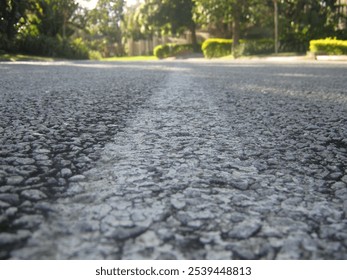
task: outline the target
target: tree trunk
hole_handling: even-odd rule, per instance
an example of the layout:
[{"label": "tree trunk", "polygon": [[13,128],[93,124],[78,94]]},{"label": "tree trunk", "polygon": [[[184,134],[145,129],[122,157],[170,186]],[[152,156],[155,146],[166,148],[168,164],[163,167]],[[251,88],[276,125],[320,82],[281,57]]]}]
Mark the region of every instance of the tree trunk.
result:
[{"label": "tree trunk", "polygon": [[122,35],[120,34],[119,38],[117,40],[117,56],[124,56],[125,54],[125,50],[124,46],[122,42]]},{"label": "tree trunk", "polygon": [[198,52],[199,50],[199,49],[197,41],[196,31],[196,27],[195,23],[193,23],[190,28],[190,30],[192,38],[192,43],[194,52]]},{"label": "tree trunk", "polygon": [[239,41],[240,37],[239,32],[240,24],[239,26],[239,21],[234,19],[233,26],[232,24],[233,29],[232,44],[232,54],[236,59],[239,55],[238,51],[239,45]]},{"label": "tree trunk", "polygon": [[[13,2],[7,4],[7,9],[11,9],[9,12],[5,10],[4,13],[7,14],[7,18],[5,19],[5,23],[7,19],[7,23],[5,24],[6,28],[6,34],[8,39],[11,40],[15,37],[16,33],[16,29],[15,27],[16,23],[18,23],[17,15],[18,11],[18,2],[14,1],[15,2],[11,1]],[[6,3],[5,6],[6,8]]]},{"label": "tree trunk", "polygon": [[241,9],[242,1],[235,1],[232,7],[232,14],[233,18],[232,29],[232,40],[233,38],[232,47],[232,55],[236,58],[240,56],[239,49],[240,41],[239,43],[240,37],[240,29],[241,13]]},{"label": "tree trunk", "polygon": [[276,55],[278,52],[278,5],[277,0],[274,0],[274,42],[274,48]]},{"label": "tree trunk", "polygon": [[64,43],[66,39],[66,19],[64,14],[63,24],[62,29],[62,36]]}]

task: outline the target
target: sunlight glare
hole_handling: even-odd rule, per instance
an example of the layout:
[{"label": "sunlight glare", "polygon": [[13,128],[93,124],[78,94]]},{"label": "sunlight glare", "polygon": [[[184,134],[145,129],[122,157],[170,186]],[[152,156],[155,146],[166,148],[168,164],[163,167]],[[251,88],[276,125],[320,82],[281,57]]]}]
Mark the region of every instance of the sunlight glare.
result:
[{"label": "sunlight glare", "polygon": [[98,0],[88,0],[90,1],[84,0],[77,0],[76,2],[82,7],[84,8],[91,9],[95,8],[97,1]]},{"label": "sunlight glare", "polygon": [[[76,0],[77,3],[84,8],[90,9],[90,10],[95,8],[96,5],[98,0]],[[136,0],[125,0],[127,6],[135,5],[134,4],[138,1]]]}]

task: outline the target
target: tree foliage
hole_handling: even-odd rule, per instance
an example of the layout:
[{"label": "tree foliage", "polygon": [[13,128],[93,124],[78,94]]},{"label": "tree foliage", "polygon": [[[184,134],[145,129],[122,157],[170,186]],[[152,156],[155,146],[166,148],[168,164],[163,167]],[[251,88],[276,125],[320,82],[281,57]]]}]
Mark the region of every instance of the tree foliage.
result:
[{"label": "tree foliage", "polygon": [[0,0],[0,48],[11,48],[12,46],[11,42],[16,35],[20,27],[25,23],[26,19],[26,11],[28,7],[32,4],[31,0],[27,1],[19,0]]},{"label": "tree foliage", "polygon": [[104,55],[109,55],[109,50],[111,47],[111,45],[117,44],[117,48],[111,52],[117,55],[124,55],[124,50],[122,44],[123,33],[122,30],[122,23],[124,19],[124,14],[125,0],[99,0],[95,8],[89,14],[90,23],[88,27],[89,29],[90,35],[92,35],[92,40],[94,40],[94,49],[103,49]]},{"label": "tree foliage", "polygon": [[[132,7],[126,7],[126,0],[98,0],[97,6],[91,11],[81,8],[76,0],[0,0],[0,50],[10,50],[27,51],[30,46],[38,50],[48,50],[56,45],[62,46],[63,50],[58,52],[63,54],[67,46],[74,46],[73,50],[80,47],[85,51],[85,46],[104,55],[124,55],[123,43],[129,38],[136,40],[150,38],[154,35],[160,36],[166,34],[173,36],[179,35],[187,31],[191,33],[193,44],[197,46],[196,30],[208,31],[212,37],[232,39],[234,55],[237,55],[239,39],[274,39],[274,0],[142,0]],[[342,10],[341,5],[347,5],[347,0],[276,0],[278,5],[278,23],[280,50],[285,51],[306,51],[310,40],[328,37],[335,37],[339,39],[347,39],[346,25],[347,21],[347,6]]]},{"label": "tree foliage", "polygon": [[166,34],[171,34],[175,35],[180,34],[187,29],[191,32],[193,45],[197,47],[196,32],[196,23],[194,19],[195,0],[146,0],[144,4],[141,8],[141,16],[142,23],[145,27],[145,29],[154,32]]},{"label": "tree foliage", "polygon": [[337,35],[342,37],[346,37],[346,30],[339,32],[337,28],[340,16],[337,12],[337,7],[338,1],[334,0],[289,0],[287,1],[283,1],[279,4],[280,24],[280,39],[282,43],[282,47],[289,50],[294,49],[299,51],[303,51],[307,50],[310,39],[326,38],[325,37]]},{"label": "tree foliage", "polygon": [[90,16],[93,28],[97,29],[97,32],[101,35],[105,37],[112,42],[119,42],[121,39],[121,23],[123,19],[124,15],[123,13],[125,1],[123,0],[99,0],[95,9],[91,11]]},{"label": "tree foliage", "polygon": [[[336,36],[342,38],[346,38],[346,26],[342,28],[338,26],[342,18],[346,19],[347,14],[338,13],[338,6],[341,1],[335,0],[277,0],[279,11],[279,29],[281,46],[282,50],[297,51],[303,51],[307,50],[309,41],[315,38],[323,38],[329,36]],[[273,18],[274,11],[273,0],[197,0],[199,7],[200,17],[204,25],[210,27],[210,31],[219,37],[228,38],[232,37],[234,43],[240,38],[268,38],[274,36],[273,31],[274,27]]]},{"label": "tree foliage", "polygon": [[36,11],[35,10],[36,19],[32,24],[36,24],[40,34],[47,36],[52,37],[59,35],[64,39],[72,35],[74,31],[73,29],[76,12],[78,8],[78,4],[73,0],[38,0],[35,5]]}]

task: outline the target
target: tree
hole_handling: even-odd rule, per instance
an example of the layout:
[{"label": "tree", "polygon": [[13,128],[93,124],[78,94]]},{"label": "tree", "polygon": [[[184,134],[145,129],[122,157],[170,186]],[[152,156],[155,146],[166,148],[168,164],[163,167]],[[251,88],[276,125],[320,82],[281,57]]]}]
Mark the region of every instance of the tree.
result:
[{"label": "tree", "polygon": [[[201,7],[201,11],[206,22],[214,23],[218,25],[218,23],[222,23],[222,25],[231,25],[231,33],[233,41],[232,48],[232,52],[234,56],[238,56],[238,52],[239,42],[241,34],[241,26],[246,20],[247,10],[249,6],[250,1],[246,0],[200,0],[196,2],[198,2]],[[225,36],[230,36],[230,33]]]},{"label": "tree", "polygon": [[301,51],[302,52],[306,51],[310,40],[328,37],[333,37],[339,34],[337,29],[339,20],[339,15],[337,11],[339,1],[335,0],[290,0],[286,1],[278,1],[279,17],[279,24],[281,27],[281,31],[280,40],[282,45],[282,49]]},{"label": "tree", "polygon": [[74,26],[75,14],[78,9],[78,4],[73,0],[38,0],[36,4],[36,14],[35,12],[37,18],[34,22],[37,26],[40,34],[50,37],[55,37],[60,34],[64,41],[67,37],[71,36],[74,32]]},{"label": "tree", "polygon": [[275,45],[274,47],[275,53],[278,53],[278,39],[279,41],[278,33],[278,0],[273,0],[274,4],[274,41],[275,39],[274,44]]},{"label": "tree", "polygon": [[122,35],[121,24],[124,18],[124,12],[125,0],[99,0],[94,10],[92,10],[90,14],[91,22],[90,30],[94,35],[96,37],[103,38],[109,46],[117,43],[118,47],[117,54],[122,56],[124,53],[124,49],[122,43]]},{"label": "tree", "polygon": [[141,9],[142,17],[142,22],[146,27],[147,30],[157,31],[159,30],[166,34],[171,34],[176,35],[181,33],[187,29],[191,32],[193,48],[197,50],[196,23],[194,19],[195,0],[147,0]]},{"label": "tree", "polygon": [[233,38],[232,47],[232,53],[234,57],[238,57],[239,56],[238,51],[240,36],[240,28],[243,10],[245,6],[245,0],[235,0],[230,2],[231,6],[232,20],[232,40]]},{"label": "tree", "polygon": [[151,32],[146,32],[145,25],[141,23],[143,23],[141,10],[142,6],[138,1],[136,4],[127,7],[125,12],[124,15],[124,19],[122,27],[123,32],[123,36],[128,37],[126,38],[131,38],[136,41],[139,40],[151,38],[152,36]]},{"label": "tree", "polygon": [[28,7],[32,4],[32,1],[12,0],[0,0],[0,47],[7,49],[11,47],[9,45],[16,35],[21,25],[25,23],[26,17],[26,11]]},{"label": "tree", "polygon": [[229,0],[196,0],[197,6],[197,11],[199,15],[199,22],[203,27],[207,27],[210,33],[218,37],[226,38],[230,38],[231,34],[231,24],[232,20],[231,13],[231,5],[229,5]]},{"label": "tree", "polygon": [[[237,48],[239,38],[262,38],[261,36],[268,38],[275,37],[275,50],[288,51],[306,51],[310,40],[313,39],[336,36],[342,39],[347,37],[346,27],[342,28],[341,22],[345,22],[346,14],[341,13],[341,0],[196,0],[200,14],[200,18],[203,22],[214,25],[219,31],[224,31],[223,36],[233,38],[233,50],[234,56]],[[275,17],[268,17],[271,13]]]}]

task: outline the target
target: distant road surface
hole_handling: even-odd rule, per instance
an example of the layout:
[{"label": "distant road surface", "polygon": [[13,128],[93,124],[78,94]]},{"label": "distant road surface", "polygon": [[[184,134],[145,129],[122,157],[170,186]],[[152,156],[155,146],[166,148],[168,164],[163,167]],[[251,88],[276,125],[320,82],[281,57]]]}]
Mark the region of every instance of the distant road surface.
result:
[{"label": "distant road surface", "polygon": [[296,62],[178,60],[174,61],[108,63],[102,62],[0,63],[0,259],[347,259],[347,64],[340,63]]}]

